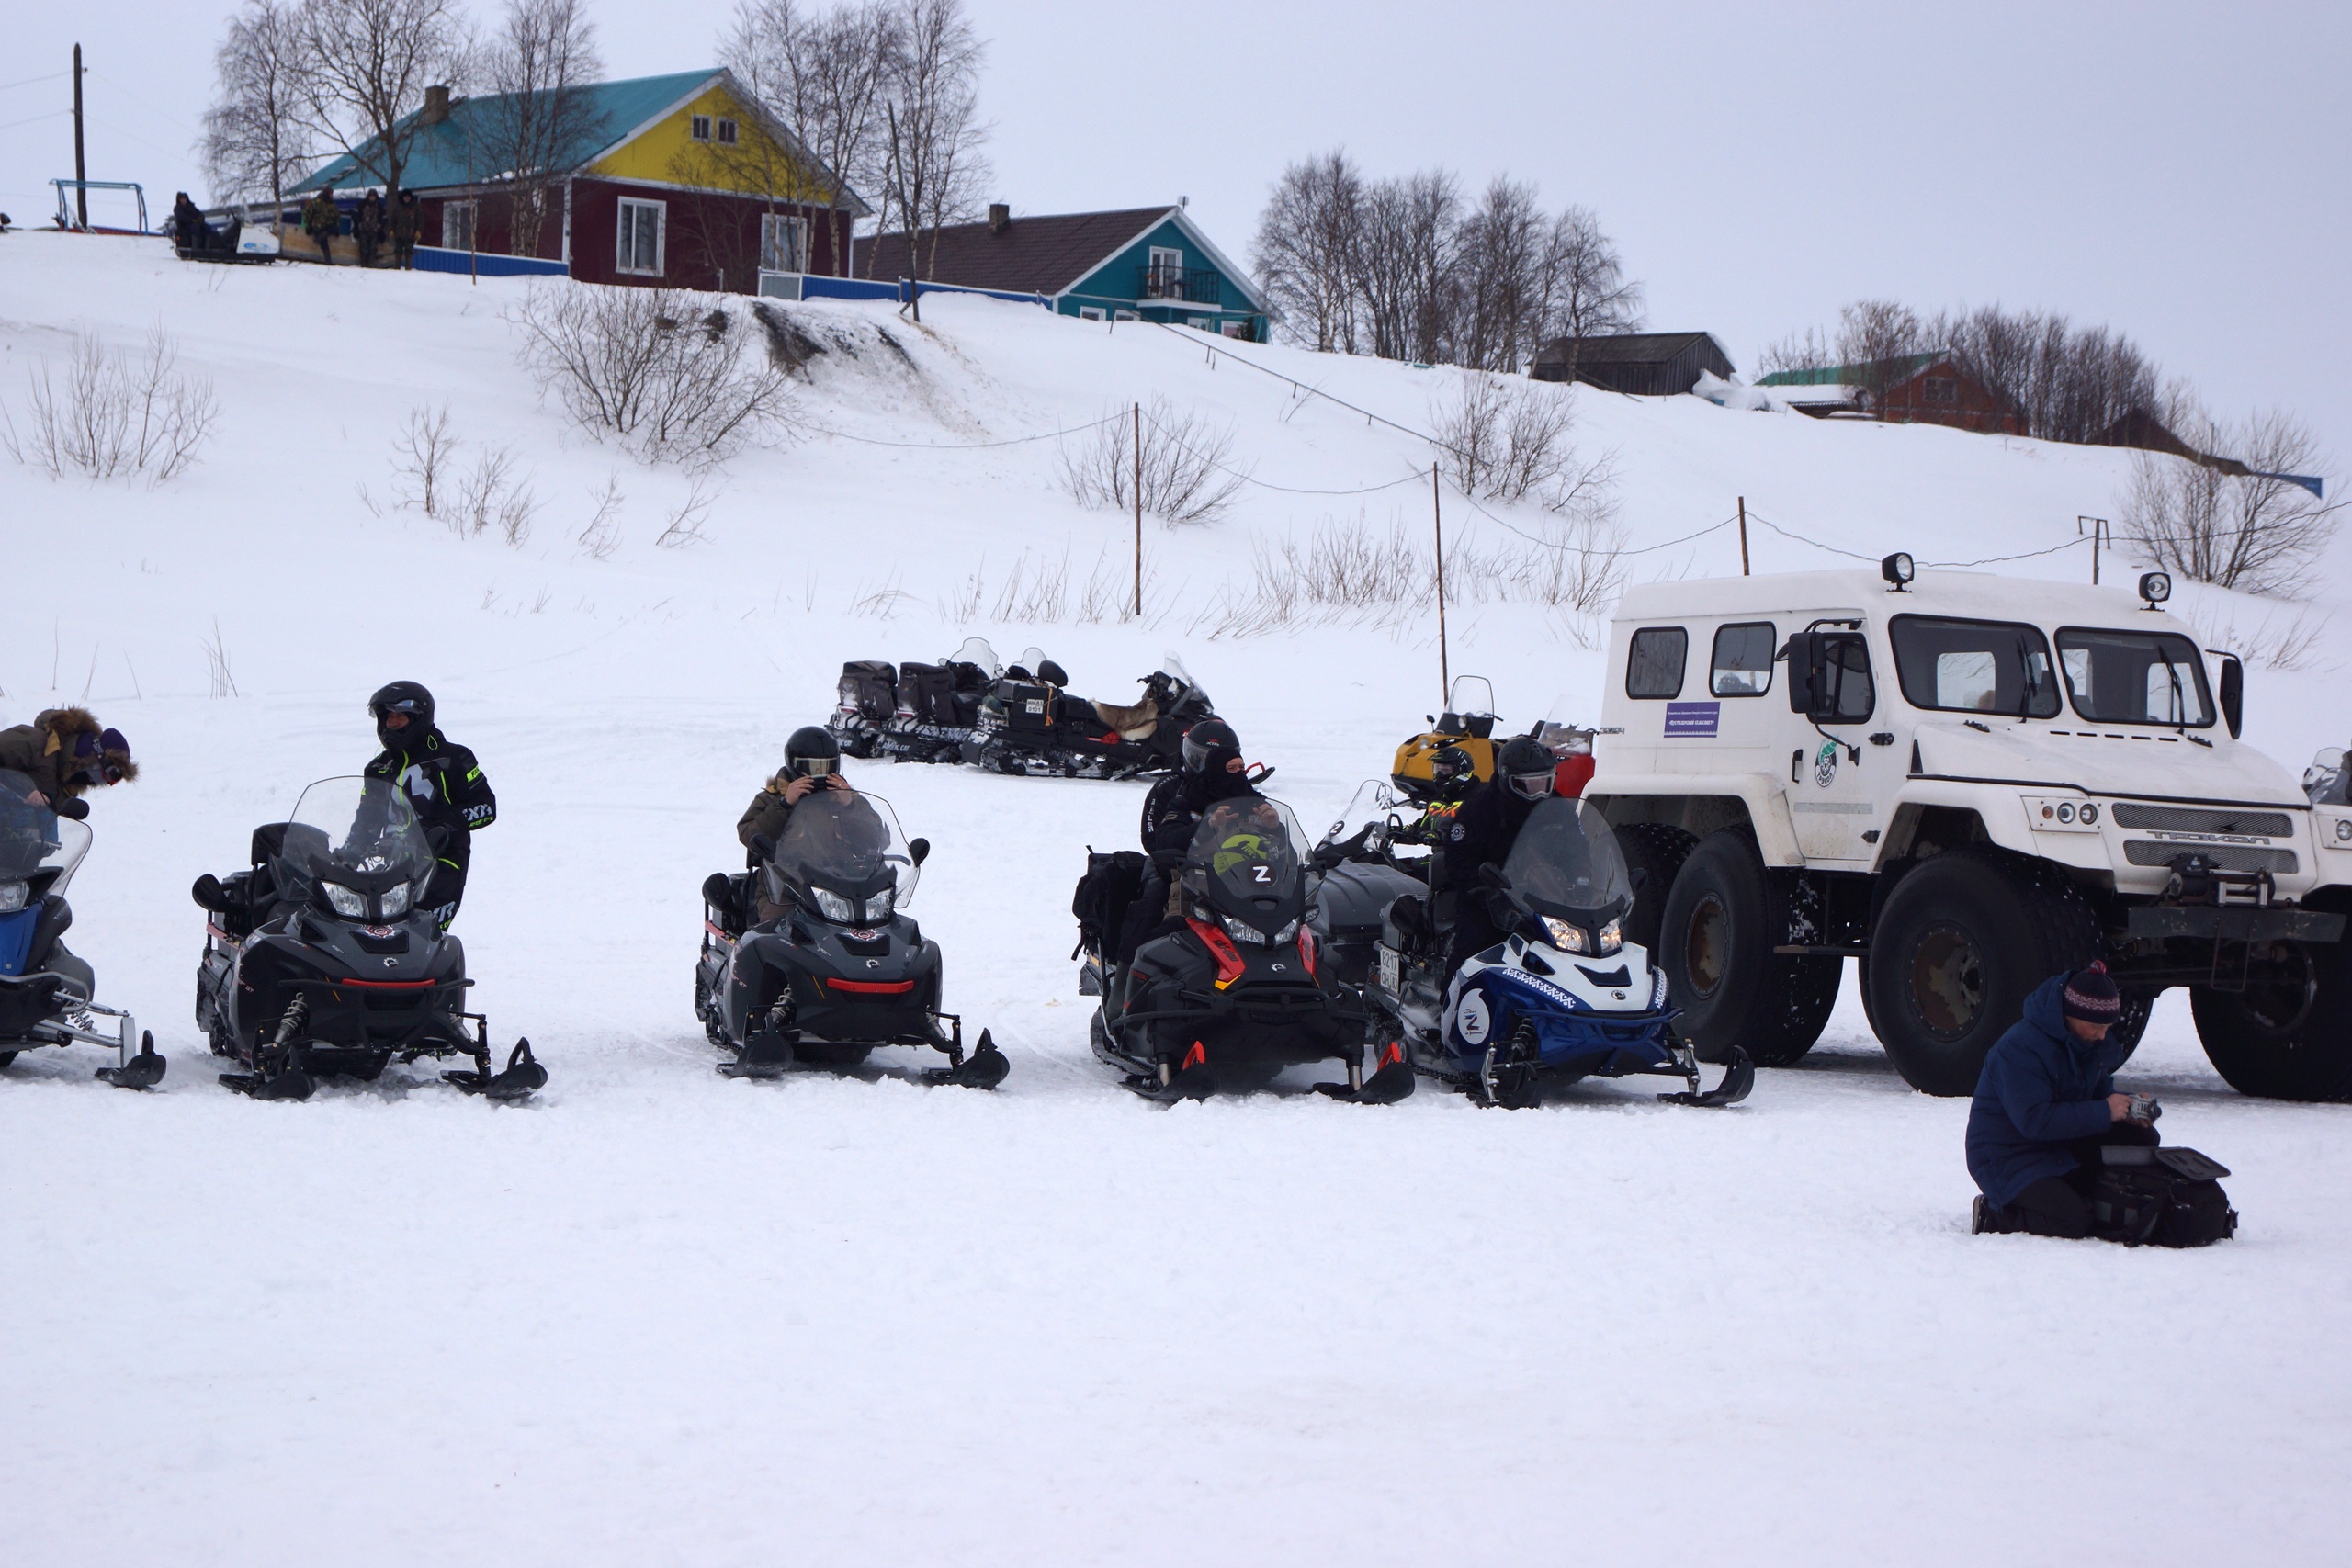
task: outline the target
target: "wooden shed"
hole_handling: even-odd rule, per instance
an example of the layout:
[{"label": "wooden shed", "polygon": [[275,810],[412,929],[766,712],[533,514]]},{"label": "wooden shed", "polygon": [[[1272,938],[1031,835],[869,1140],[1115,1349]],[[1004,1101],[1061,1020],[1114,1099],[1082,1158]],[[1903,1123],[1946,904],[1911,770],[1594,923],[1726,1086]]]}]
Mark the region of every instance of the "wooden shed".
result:
[{"label": "wooden shed", "polygon": [[1668,396],[1690,393],[1702,370],[1728,379],[1736,367],[1711,334],[1702,332],[1660,333],[1629,333],[1554,340],[1540,349],[1529,371],[1533,379],[1551,381],[1575,380],[1630,394]]}]

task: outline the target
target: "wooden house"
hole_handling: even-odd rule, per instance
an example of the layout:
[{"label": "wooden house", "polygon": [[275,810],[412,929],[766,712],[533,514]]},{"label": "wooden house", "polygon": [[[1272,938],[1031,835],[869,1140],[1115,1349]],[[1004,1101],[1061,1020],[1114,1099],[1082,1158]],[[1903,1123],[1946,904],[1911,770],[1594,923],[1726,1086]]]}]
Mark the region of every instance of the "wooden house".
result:
[{"label": "wooden house", "polygon": [[1552,340],[1539,350],[1528,372],[1533,380],[1562,381],[1574,380],[1628,394],[1670,396],[1691,392],[1702,370],[1728,379],[1735,370],[1731,361],[1709,333],[1692,332],[1660,333],[1625,333]]},{"label": "wooden house", "polygon": [[[724,69],[601,83],[580,90],[568,133],[543,179],[531,182],[522,197],[498,175],[501,129],[514,101],[502,96],[454,97],[437,86],[401,131],[409,145],[401,183],[420,197],[419,265],[448,270],[560,272],[587,281],[756,293],[764,275],[847,275],[852,225],[870,209],[786,127],[773,120]],[[289,192],[289,208],[319,188],[332,189],[348,217],[366,191],[384,185],[373,144],[328,164]],[[300,214],[288,211],[287,229],[299,230]]]},{"label": "wooden house", "polygon": [[1957,366],[1945,351],[1937,350],[1855,364],[1773,372],[1759,378],[1756,384],[1772,393],[1776,400],[1815,416],[1851,412],[1894,423],[1929,423],[1989,434],[2021,434],[2025,426],[2021,415]]},{"label": "wooden house", "polygon": [[879,280],[907,279],[1033,297],[1061,314],[1093,320],[1136,320],[1180,324],[1251,341],[1265,341],[1272,311],[1259,288],[1211,242],[1181,205],[1074,214],[1013,217],[1004,204],[997,204],[985,221],[930,229],[881,234],[859,245],[854,275]]}]

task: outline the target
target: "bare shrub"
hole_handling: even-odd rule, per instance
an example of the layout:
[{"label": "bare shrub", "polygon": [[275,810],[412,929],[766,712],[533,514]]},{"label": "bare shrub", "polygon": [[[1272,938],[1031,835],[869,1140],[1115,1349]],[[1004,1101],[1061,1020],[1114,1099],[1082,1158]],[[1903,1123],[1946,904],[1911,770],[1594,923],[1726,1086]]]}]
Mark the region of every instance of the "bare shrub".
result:
[{"label": "bare shrub", "polygon": [[1453,457],[1457,487],[1477,499],[1512,503],[1531,499],[1550,512],[1600,518],[1613,513],[1614,462],[1609,454],[1587,462],[1573,445],[1574,410],[1569,393],[1553,386],[1513,382],[1490,375],[1473,373],[1464,376],[1461,391],[1452,403],[1431,410],[1439,444]]},{"label": "bare shrub", "polygon": [[722,463],[746,443],[786,431],[790,376],[760,354],[745,354],[753,330],[718,297],[682,291],[565,283],[537,286],[505,313],[522,335],[521,360],[554,391],[572,422],[594,435],[616,437],[644,462],[672,460],[693,468]]},{"label": "bare shrub", "polygon": [[424,404],[413,409],[401,434],[394,438],[393,471],[401,503],[424,512],[427,516],[439,518],[448,498],[447,476],[461,441],[452,431],[449,411],[446,401],[437,411]]},{"label": "bare shrub", "polygon": [[2193,446],[2207,453],[2230,452],[2234,459],[2209,457],[2193,459],[2147,452],[2138,457],[2118,515],[2120,529],[2143,558],[2184,578],[2250,593],[2301,598],[2312,586],[2320,557],[2334,536],[2343,502],[2328,504],[2291,476],[2311,474],[2322,465],[2316,444],[2305,426],[2276,411],[2231,428],[2202,420],[2181,432]]},{"label": "bare shrub", "polygon": [[997,593],[992,617],[996,622],[1057,623],[1063,618],[1067,604],[1068,557],[1057,563],[1041,558],[1032,570],[1025,550],[1016,562]]},{"label": "bare shrub", "polygon": [[2266,615],[2249,629],[2241,629],[2234,618],[2191,611],[2188,617],[2202,647],[2233,652],[2251,666],[2286,673],[2335,667],[2320,657],[2332,616],[2321,616],[2315,621],[2301,612],[2283,620]]},{"label": "bare shrub", "polygon": [[617,476],[608,476],[606,486],[594,495],[595,509],[589,522],[576,536],[576,541],[592,560],[606,560],[616,549],[620,541],[617,518],[626,496],[618,490]]},{"label": "bare shrub", "polygon": [[[1227,512],[1245,480],[1231,466],[1233,434],[1230,426],[1216,426],[1196,412],[1178,413],[1165,397],[1156,395],[1143,412],[1140,486],[1144,511],[1171,525],[1211,523]],[[1136,434],[1131,417],[1122,421],[1112,409],[1102,423],[1060,443],[1061,487],[1083,506],[1114,511],[1132,510],[1136,486]]]},{"label": "bare shrub", "polygon": [[216,616],[211,636],[203,644],[208,662],[209,695],[214,698],[239,696],[224,640]]},{"label": "bare shrub", "polygon": [[19,432],[12,417],[0,422],[0,444],[18,461],[40,468],[56,479],[72,470],[103,480],[142,474],[158,485],[185,470],[209,438],[219,412],[210,380],[179,370],[176,344],[159,329],[151,332],[141,351],[111,350],[88,334],[77,334],[62,375],[44,359],[28,373],[28,429]]},{"label": "bare shrub", "polygon": [[706,541],[702,529],[717,496],[707,490],[703,476],[697,475],[691,481],[686,498],[683,504],[671,513],[663,528],[654,540],[656,547],[675,549]]}]

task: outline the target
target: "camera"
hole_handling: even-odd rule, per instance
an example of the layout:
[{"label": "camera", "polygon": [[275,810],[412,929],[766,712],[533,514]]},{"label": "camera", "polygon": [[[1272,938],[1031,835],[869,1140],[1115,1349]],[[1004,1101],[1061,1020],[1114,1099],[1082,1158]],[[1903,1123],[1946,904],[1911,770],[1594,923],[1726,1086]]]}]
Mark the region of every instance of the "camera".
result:
[{"label": "camera", "polygon": [[2127,1118],[2132,1122],[2144,1126],[2153,1124],[2161,1114],[2161,1107],[2154,1095],[2143,1093],[2134,1095]]}]

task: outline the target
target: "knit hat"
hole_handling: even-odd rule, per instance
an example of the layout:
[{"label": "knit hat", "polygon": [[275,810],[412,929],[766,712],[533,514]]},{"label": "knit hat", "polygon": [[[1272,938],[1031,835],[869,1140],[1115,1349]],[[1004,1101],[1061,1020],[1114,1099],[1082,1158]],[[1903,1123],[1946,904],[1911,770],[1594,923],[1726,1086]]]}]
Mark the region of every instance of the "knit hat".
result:
[{"label": "knit hat", "polygon": [[108,728],[96,736],[85,731],[75,735],[72,750],[78,773],[94,783],[110,784],[136,780],[138,770],[130,756],[128,741],[118,729]]},{"label": "knit hat", "polygon": [[2122,1007],[2120,990],[2102,961],[2096,961],[2087,968],[2070,976],[2064,987],[2062,1010],[2066,1017],[2092,1023],[2113,1025],[2120,1019]]}]

